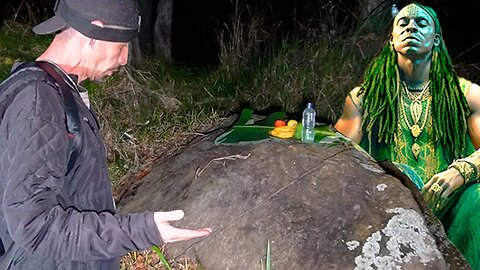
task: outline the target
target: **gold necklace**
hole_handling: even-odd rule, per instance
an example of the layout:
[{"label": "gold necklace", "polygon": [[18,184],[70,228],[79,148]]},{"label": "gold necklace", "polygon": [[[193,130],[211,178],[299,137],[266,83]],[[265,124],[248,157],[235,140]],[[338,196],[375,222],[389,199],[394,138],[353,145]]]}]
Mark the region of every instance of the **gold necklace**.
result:
[{"label": "gold necklace", "polygon": [[[408,98],[409,99],[413,101],[421,101],[425,100],[430,96],[429,89],[430,81],[429,81],[424,85],[420,88],[409,88],[404,80],[403,82],[402,80],[403,85],[402,92],[406,94]],[[411,90],[413,89],[416,91],[408,91]]]},{"label": "gold necklace", "polygon": [[[410,92],[407,88],[405,82],[400,97],[400,103],[401,116],[404,120],[410,130],[412,135],[414,138],[414,142],[411,149],[414,156],[417,160],[421,149],[419,145],[416,141],[422,132],[426,124],[428,117],[430,105],[431,100],[429,92],[429,81],[423,88],[421,92],[417,95],[413,96],[409,96]],[[404,96],[411,100],[409,107],[413,123],[411,124],[407,116],[405,109],[406,104],[404,100]],[[421,101],[425,101],[423,100],[427,100],[427,104],[425,112],[423,121],[422,122],[423,107]]]}]

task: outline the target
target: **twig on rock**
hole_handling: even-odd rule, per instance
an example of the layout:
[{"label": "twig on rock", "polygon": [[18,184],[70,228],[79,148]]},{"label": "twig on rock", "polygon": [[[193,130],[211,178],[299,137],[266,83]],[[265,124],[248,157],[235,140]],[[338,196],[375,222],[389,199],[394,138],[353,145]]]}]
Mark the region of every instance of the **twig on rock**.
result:
[{"label": "twig on rock", "polygon": [[[197,169],[195,174],[195,178],[197,178],[211,163],[215,161],[230,160],[242,159],[244,160],[251,156],[250,152],[249,154],[245,156],[246,155],[237,154],[224,157],[215,158],[209,161],[202,169],[198,168]],[[225,162],[224,165],[225,167]]]}]

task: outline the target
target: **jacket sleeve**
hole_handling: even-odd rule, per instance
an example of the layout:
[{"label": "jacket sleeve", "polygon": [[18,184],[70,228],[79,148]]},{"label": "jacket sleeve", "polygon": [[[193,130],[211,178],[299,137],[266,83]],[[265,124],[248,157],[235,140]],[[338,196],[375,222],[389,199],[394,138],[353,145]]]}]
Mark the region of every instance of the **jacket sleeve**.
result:
[{"label": "jacket sleeve", "polygon": [[161,244],[160,235],[153,220],[153,212],[139,213],[125,215],[108,212],[81,211],[73,207],[63,208],[58,197],[63,187],[66,168],[67,134],[65,123],[65,117],[60,98],[55,89],[44,83],[38,83],[23,90],[15,99],[6,112],[1,124],[6,131],[5,147],[2,151],[0,169],[3,174],[4,193],[2,207],[9,232],[14,242],[33,254],[61,260],[96,260],[117,257],[133,250],[145,249],[154,244]]}]

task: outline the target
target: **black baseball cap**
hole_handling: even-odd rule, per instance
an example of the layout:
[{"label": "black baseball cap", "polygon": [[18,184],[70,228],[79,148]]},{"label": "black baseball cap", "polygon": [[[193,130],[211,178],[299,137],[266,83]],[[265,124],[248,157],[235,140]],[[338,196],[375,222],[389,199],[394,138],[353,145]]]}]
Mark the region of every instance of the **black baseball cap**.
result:
[{"label": "black baseball cap", "polygon": [[[89,38],[113,42],[131,42],[137,34],[140,28],[140,16],[133,0],[57,0],[54,9],[55,15],[51,18],[34,27],[33,31],[38,34],[54,34],[60,32],[65,29],[71,27]],[[91,23],[94,19],[102,22],[104,26],[100,27]]]}]

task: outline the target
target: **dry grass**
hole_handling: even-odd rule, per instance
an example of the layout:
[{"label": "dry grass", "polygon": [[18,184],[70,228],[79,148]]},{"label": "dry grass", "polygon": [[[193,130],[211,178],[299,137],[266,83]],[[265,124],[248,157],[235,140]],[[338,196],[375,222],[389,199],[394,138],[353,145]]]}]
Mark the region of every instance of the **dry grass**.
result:
[{"label": "dry grass", "polygon": [[149,72],[129,68],[125,68],[120,74],[107,80],[100,85],[96,84],[88,85],[92,94],[92,102],[97,111],[102,132],[107,149],[113,185],[116,186],[120,183],[119,179],[128,177],[163,156],[167,155],[205,130],[221,121],[221,117],[216,111],[204,109],[196,110],[189,110],[185,100],[180,100],[182,91],[173,84],[165,84],[160,87],[155,87],[156,82]]},{"label": "dry grass", "polygon": [[[139,252],[132,252],[122,258],[120,264],[120,269],[123,270],[170,270],[164,265],[163,265],[157,254],[150,250]],[[171,269],[176,270],[201,270],[205,269],[202,266],[195,262],[186,258],[182,259],[183,260],[169,261]]]}]

